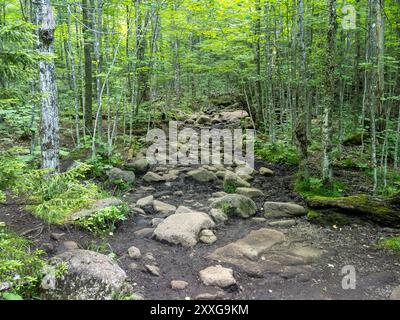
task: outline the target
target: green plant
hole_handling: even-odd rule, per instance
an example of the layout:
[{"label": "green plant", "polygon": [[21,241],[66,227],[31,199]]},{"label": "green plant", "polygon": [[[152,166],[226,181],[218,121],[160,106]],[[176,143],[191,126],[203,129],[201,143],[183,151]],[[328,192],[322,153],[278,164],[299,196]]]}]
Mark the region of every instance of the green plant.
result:
[{"label": "green plant", "polygon": [[25,168],[25,164],[17,158],[15,153],[18,149],[13,149],[15,150],[10,150],[6,152],[0,152],[0,190],[4,190],[6,188],[10,188],[14,186],[17,182],[20,177],[23,173]]},{"label": "green plant", "polygon": [[387,249],[392,250],[398,252],[400,252],[400,236],[396,236],[398,237],[393,237],[381,240],[378,243],[378,247],[382,249]]},{"label": "green plant", "polygon": [[299,159],[295,148],[289,144],[284,142],[277,143],[273,144],[267,144],[261,141],[256,141],[255,146],[255,154],[260,157],[264,160],[272,163],[294,165],[298,165]]},{"label": "green plant", "polygon": [[19,194],[26,195],[33,204],[28,206],[28,209],[32,211],[38,217],[50,223],[58,224],[62,224],[68,221],[70,215],[78,210],[90,207],[95,201],[104,197],[96,185],[90,182],[82,183],[79,179],[84,178],[86,173],[91,168],[86,164],[82,164],[67,172],[59,174],[52,174],[47,170],[34,170],[27,173],[20,180],[14,190]]},{"label": "green plant", "polygon": [[324,185],[323,181],[319,178],[315,177],[310,177],[307,179],[303,179],[297,178],[295,182],[295,186],[294,187],[295,191],[306,197],[313,196],[337,197],[342,196],[345,186],[341,181],[335,181],[332,186],[328,187]]},{"label": "green plant", "polygon": [[6,196],[4,192],[0,190],[0,203],[4,203],[6,200]]},{"label": "green plant", "polygon": [[12,299],[31,298],[38,295],[38,288],[43,275],[42,270],[45,265],[44,252],[40,250],[33,250],[29,241],[13,233],[6,231],[4,227],[0,227],[0,284],[6,284],[9,288],[6,292],[2,293],[2,299]]},{"label": "green plant", "polygon": [[231,194],[236,193],[237,187],[229,182],[225,181],[223,186],[226,193],[230,193]]},{"label": "green plant", "polygon": [[99,211],[93,215],[89,217],[82,218],[77,221],[77,224],[95,234],[104,235],[112,233],[115,229],[115,226],[117,222],[126,220],[128,210],[123,206],[119,207],[111,206]]}]

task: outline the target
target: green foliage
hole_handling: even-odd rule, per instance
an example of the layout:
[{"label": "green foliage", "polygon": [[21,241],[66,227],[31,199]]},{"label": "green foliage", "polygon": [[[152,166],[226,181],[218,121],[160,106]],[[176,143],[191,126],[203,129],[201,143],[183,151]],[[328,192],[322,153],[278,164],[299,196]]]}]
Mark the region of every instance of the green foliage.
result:
[{"label": "green foliage", "polygon": [[387,249],[392,250],[398,252],[400,252],[400,237],[392,237],[390,238],[384,239],[379,241],[378,243],[378,247],[382,249]]},{"label": "green foliage", "polygon": [[[0,190],[3,190],[7,188],[12,188],[23,173],[25,166],[25,164],[17,158],[13,150],[6,152],[0,152]],[[1,195],[0,198],[1,200]]]},{"label": "green foliage", "polygon": [[6,200],[6,196],[4,192],[0,190],[0,203],[4,203]]},{"label": "green foliage", "polygon": [[298,165],[299,159],[295,148],[287,143],[283,142],[284,143],[266,144],[260,141],[256,141],[255,146],[255,154],[260,157],[264,160],[271,163],[282,164],[294,165]]},{"label": "green foliage", "polygon": [[338,181],[333,182],[333,185],[329,187],[325,186],[323,182],[320,178],[314,177],[310,177],[306,180],[297,178],[294,187],[295,191],[306,197],[315,196],[334,197],[338,197],[342,196],[343,192],[344,192],[345,186],[342,182]]},{"label": "green foliage", "polygon": [[224,186],[223,184],[224,190],[226,193],[230,193],[231,194],[236,193],[237,187],[228,181],[224,181]]},{"label": "green foliage", "polygon": [[0,295],[0,299],[2,298],[8,300],[19,300],[23,298],[31,298],[38,295],[38,288],[43,275],[42,270],[45,265],[44,256],[44,251],[32,249],[30,242],[15,234],[7,231],[0,227],[0,283],[7,283],[10,288],[5,292]]},{"label": "green foliage", "polygon": [[77,224],[95,234],[99,235],[103,235],[112,234],[116,227],[116,223],[127,219],[127,208],[123,207],[110,206],[88,217],[83,218],[77,221]]},{"label": "green foliage", "polygon": [[58,224],[62,224],[66,222],[71,214],[78,210],[90,207],[95,201],[104,197],[96,185],[90,182],[81,182],[80,179],[84,178],[86,173],[90,170],[90,166],[86,164],[80,164],[75,168],[67,172],[58,174],[52,174],[47,170],[33,170],[25,174],[17,185],[15,189],[18,194],[26,195],[30,201],[34,203],[28,207],[38,217],[49,223]]}]

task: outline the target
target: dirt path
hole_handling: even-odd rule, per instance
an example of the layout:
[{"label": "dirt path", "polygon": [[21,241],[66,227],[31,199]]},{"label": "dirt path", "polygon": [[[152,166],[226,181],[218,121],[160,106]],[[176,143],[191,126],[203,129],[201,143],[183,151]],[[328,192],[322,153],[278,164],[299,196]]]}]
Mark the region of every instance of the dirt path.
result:
[{"label": "dirt path", "polygon": [[[400,284],[400,256],[376,249],[375,244],[381,237],[391,235],[390,231],[375,225],[361,222],[341,227],[323,227],[309,223],[305,217],[296,218],[296,225],[289,227],[268,227],[269,220],[232,218],[224,225],[218,225],[215,230],[218,240],[210,245],[200,243],[192,248],[172,245],[155,240],[149,236],[151,230],[142,236],[134,233],[151,228],[153,218],[166,218],[163,214],[148,212],[144,215],[136,215],[120,225],[114,236],[101,240],[79,229],[53,226],[45,226],[26,234],[40,247],[45,248],[50,257],[67,250],[62,241],[75,241],[81,248],[115,254],[119,265],[124,269],[135,288],[146,299],[176,299],[195,298],[199,295],[207,293],[221,299],[388,299],[393,289]],[[227,263],[220,263],[225,267],[232,268],[238,285],[225,290],[214,287],[205,286],[199,278],[199,271],[220,264],[205,257],[217,249],[241,239],[254,230],[259,230],[264,228],[274,229],[281,232],[293,241],[302,243],[327,253],[309,265],[309,271],[296,273],[292,275],[265,271],[261,276],[254,277],[235,265]],[[188,177],[187,172],[194,168],[180,168],[179,177],[173,182],[146,183],[139,175],[136,190],[124,195],[126,202],[132,205],[139,199],[151,195],[156,199],[178,207],[182,205],[207,213],[210,209],[210,199],[213,193],[223,191],[222,183],[199,183]],[[295,169],[285,166],[267,164],[257,159],[256,169],[265,166],[273,170],[275,175],[266,177],[256,173],[250,185],[263,191],[265,195],[256,201],[258,211],[255,218],[263,217],[262,207],[265,201],[292,202],[303,205],[301,197],[294,193],[292,187]],[[0,205],[0,221],[4,221],[12,229],[20,233],[44,224],[18,206]],[[356,272],[356,290],[343,290],[341,270],[346,265],[354,265]],[[184,280],[190,285],[182,291],[171,290],[171,280]],[[130,258],[127,253],[131,246],[139,248],[143,257],[137,261]],[[158,265],[161,276],[155,276],[143,270],[146,264]],[[66,233],[59,242],[51,239],[51,233]],[[159,172],[167,172],[169,167],[159,167]]]}]

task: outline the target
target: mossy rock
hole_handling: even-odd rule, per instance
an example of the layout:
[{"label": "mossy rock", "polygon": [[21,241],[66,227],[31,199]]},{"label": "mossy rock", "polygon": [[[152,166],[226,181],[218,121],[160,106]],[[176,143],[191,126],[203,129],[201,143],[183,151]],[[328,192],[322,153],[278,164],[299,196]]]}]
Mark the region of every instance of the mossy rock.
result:
[{"label": "mossy rock", "polygon": [[307,199],[307,203],[310,208],[322,210],[327,209],[333,209],[341,213],[348,213],[356,216],[360,218],[364,218],[385,226],[400,226],[400,211],[393,207],[386,201],[361,194],[347,197],[337,197],[333,198],[327,197],[314,196]]}]

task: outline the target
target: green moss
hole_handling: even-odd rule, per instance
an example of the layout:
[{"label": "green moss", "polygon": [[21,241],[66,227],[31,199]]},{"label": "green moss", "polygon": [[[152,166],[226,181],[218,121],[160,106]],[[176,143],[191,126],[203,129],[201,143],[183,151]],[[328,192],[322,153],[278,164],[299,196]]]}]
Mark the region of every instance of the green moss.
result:
[{"label": "green moss", "polygon": [[343,214],[335,212],[324,212],[310,211],[307,215],[307,217],[308,221],[324,226],[332,226],[334,225],[339,226],[348,225],[351,223],[351,219],[347,216]]},{"label": "green moss", "polygon": [[387,249],[392,250],[398,252],[400,252],[400,238],[399,236],[397,237],[393,237],[381,240],[378,244],[378,247],[382,249]]},{"label": "green moss", "polygon": [[319,218],[322,215],[318,212],[314,211],[310,210],[312,211],[309,211],[307,215],[307,219],[310,221],[313,221]]}]

